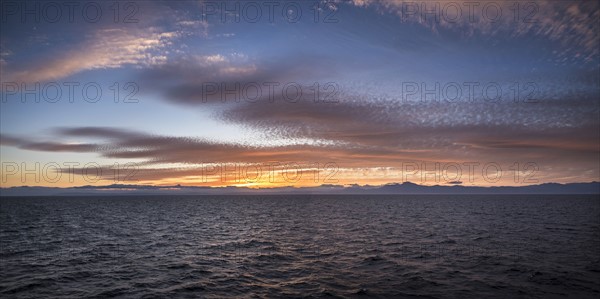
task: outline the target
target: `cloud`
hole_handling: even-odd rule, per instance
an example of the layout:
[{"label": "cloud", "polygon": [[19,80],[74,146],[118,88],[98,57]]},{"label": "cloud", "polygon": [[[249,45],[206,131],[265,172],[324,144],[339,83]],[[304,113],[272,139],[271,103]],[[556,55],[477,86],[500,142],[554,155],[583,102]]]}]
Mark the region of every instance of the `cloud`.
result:
[{"label": "cloud", "polygon": [[[134,158],[168,157],[162,161],[194,163],[194,152],[199,151],[206,157],[220,161],[230,160],[260,162],[265,154],[291,159],[291,153],[302,158],[328,157],[351,167],[398,166],[398,161],[405,159],[466,161],[470,159],[482,160],[492,158],[508,162],[518,156],[547,161],[567,155],[576,163],[596,161],[598,148],[594,141],[598,131],[600,108],[594,100],[597,96],[597,90],[581,89],[541,90],[537,96],[538,103],[516,103],[506,100],[496,103],[488,102],[477,96],[473,101],[441,102],[401,101],[401,95],[390,96],[376,91],[378,87],[357,89],[347,85],[340,86],[333,95],[325,92],[316,97],[308,85],[300,85],[305,92],[295,102],[283,96],[280,88],[275,89],[271,98],[263,97],[255,101],[245,99],[241,86],[254,82],[303,82],[300,78],[320,78],[322,71],[336,68],[318,67],[320,62],[327,66],[327,56],[297,55],[268,62],[218,53],[199,56],[189,56],[177,62],[145,70],[143,75],[157,91],[164,93],[166,101],[189,107],[203,107],[208,104],[221,103],[214,111],[214,117],[218,121],[241,126],[263,134],[265,138],[277,138],[319,141],[321,146],[298,145],[287,147],[259,148],[237,148],[224,145],[185,143],[175,140],[169,140],[175,147],[166,151],[154,149],[115,151],[112,157]],[[227,86],[227,101],[221,102],[224,91],[220,84],[208,92],[206,82],[216,82]],[[245,68],[250,66],[253,71],[228,73],[222,70],[230,68]],[[211,155],[212,150],[227,153],[227,157]],[[231,98],[241,98],[239,103]],[[507,85],[502,90],[511,90]]]},{"label": "cloud", "polygon": [[[3,29],[2,34],[0,58],[3,82],[44,82],[62,79],[84,71],[102,69],[113,69],[128,66],[142,68],[164,64],[172,53],[182,50],[176,41],[185,37],[204,38],[207,33],[208,25],[205,21],[195,20],[189,7],[196,5],[189,2],[180,5],[166,1],[150,1],[148,2],[136,2],[131,9],[127,9],[128,14],[119,15],[123,20],[114,21],[119,16],[111,14],[103,14],[97,23],[78,19],[73,22],[67,22],[68,18],[62,18],[56,23],[43,23],[39,27],[26,25],[16,16],[7,17],[7,25],[11,30]],[[102,11],[113,11],[114,7],[109,3],[94,3],[100,6]],[[28,50],[33,47],[40,50],[32,55]],[[19,55],[9,55],[15,52]]]},{"label": "cloud", "polygon": [[17,137],[4,134],[3,134],[1,135],[0,136],[0,145],[9,146],[17,146],[25,142],[23,139]]},{"label": "cloud", "polygon": [[94,144],[76,143],[47,142],[32,142],[28,140],[21,138],[4,134],[0,136],[0,145],[17,147],[21,149],[28,150],[38,151],[53,152],[93,152],[98,149],[98,145]]},{"label": "cloud", "polygon": [[[563,1],[541,0],[529,2],[496,1],[482,2],[459,2],[451,0],[430,1],[420,0],[394,0],[386,1],[364,0],[354,0],[349,2],[352,5],[364,8],[373,8],[383,13],[392,13],[397,15],[403,22],[419,24],[432,30],[438,32],[443,29],[456,30],[467,36],[471,36],[480,34],[493,36],[507,33],[513,36],[541,36],[560,43],[563,47],[563,51],[556,54],[561,58],[567,58],[574,55],[581,56],[588,60],[597,59],[600,52],[598,47],[600,26],[597,21],[600,17],[600,4],[596,1]],[[432,11],[436,13],[427,15],[426,11]]]},{"label": "cloud", "polygon": [[88,137],[118,139],[136,138],[140,136],[139,132],[109,127],[67,127],[63,128],[56,128],[55,130],[58,134],[63,136],[82,137]]},{"label": "cloud", "polygon": [[337,74],[336,66],[327,55],[318,55],[301,52],[291,53],[282,57],[271,57],[267,60],[252,59],[242,53],[229,53],[191,54],[178,57],[167,64],[156,66],[142,70],[139,81],[147,85],[145,89],[156,91],[163,94],[165,100],[176,104],[191,105],[199,105],[209,103],[219,103],[231,101],[252,99],[258,101],[268,101],[281,94],[284,87],[289,84],[294,85],[305,84],[309,77],[312,84],[320,78]]},{"label": "cloud", "polygon": [[[445,103],[441,102],[406,104],[392,101],[358,97],[341,93],[337,103],[312,102],[310,97],[292,104],[278,98],[275,102],[247,103],[236,105],[227,110],[220,112],[220,119],[261,131],[268,131],[278,135],[300,138],[325,139],[353,145],[397,147],[406,149],[433,148],[440,146],[452,147],[456,144],[467,141],[477,143],[478,139],[482,142],[491,138],[515,140],[515,136],[524,139],[520,142],[503,143],[508,146],[513,145],[535,144],[558,148],[582,147],[590,149],[595,149],[587,140],[593,140],[594,128],[599,123],[593,116],[599,113],[598,106],[587,100],[542,101],[537,104],[488,103],[480,102]],[[566,138],[570,143],[561,144]]]},{"label": "cloud", "polygon": [[166,60],[166,56],[162,52],[177,36],[177,32],[161,32],[160,30],[136,31],[117,29],[104,29],[93,33],[81,44],[71,49],[52,57],[44,57],[35,63],[35,67],[7,66],[3,73],[7,76],[5,82],[43,82],[61,79],[85,70],[119,68],[126,65],[139,66],[149,66],[163,64]]},{"label": "cloud", "polygon": [[[59,128],[55,130],[57,134],[52,142],[38,141],[34,142],[21,138],[4,135],[0,136],[1,144],[27,150],[50,152],[94,153],[103,158],[124,163],[134,161],[138,168],[136,178],[143,181],[182,182],[198,183],[198,177],[207,169],[229,165],[229,169],[243,165],[253,165],[267,169],[273,165],[284,165],[297,162],[308,174],[317,162],[321,167],[320,172],[329,173],[322,166],[329,162],[339,168],[339,177],[344,183],[371,182],[376,184],[400,181],[403,168],[406,162],[431,170],[436,163],[478,163],[479,167],[491,162],[498,163],[508,173],[503,179],[512,182],[511,172],[505,169],[531,162],[540,167],[535,179],[558,181],[580,181],[591,180],[599,174],[593,166],[598,164],[598,145],[591,140],[599,133],[597,127],[556,128],[552,129],[499,126],[418,127],[396,128],[391,124],[385,126],[385,120],[381,119],[370,127],[363,121],[351,126],[349,120],[338,122],[349,127],[334,127],[329,131],[307,131],[312,138],[331,138],[335,143],[314,145],[300,144],[277,146],[253,146],[218,142],[192,137],[178,137],[158,135],[116,128],[92,127]],[[76,137],[97,140],[92,143],[69,143],[59,141],[63,139],[72,140]],[[215,185],[240,183],[212,178]],[[377,126],[384,124],[385,130],[376,130]],[[341,113],[336,117],[340,120],[345,116]],[[106,166],[106,173],[110,174],[110,166]],[[363,108],[364,115],[371,113]],[[374,120],[378,118],[366,118],[365,121]]]}]

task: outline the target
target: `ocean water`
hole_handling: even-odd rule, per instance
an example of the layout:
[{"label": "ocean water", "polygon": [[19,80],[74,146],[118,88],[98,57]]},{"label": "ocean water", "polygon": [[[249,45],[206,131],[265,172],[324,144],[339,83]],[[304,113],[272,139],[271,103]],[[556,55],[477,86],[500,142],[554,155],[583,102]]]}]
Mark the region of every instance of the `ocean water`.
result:
[{"label": "ocean water", "polygon": [[453,196],[364,196],[300,195],[292,196],[102,197],[0,198],[0,298],[92,297],[103,298],[110,296],[144,298],[252,297],[433,298],[531,298],[571,297],[576,298],[598,298],[600,294],[600,200],[594,196],[489,195]]}]

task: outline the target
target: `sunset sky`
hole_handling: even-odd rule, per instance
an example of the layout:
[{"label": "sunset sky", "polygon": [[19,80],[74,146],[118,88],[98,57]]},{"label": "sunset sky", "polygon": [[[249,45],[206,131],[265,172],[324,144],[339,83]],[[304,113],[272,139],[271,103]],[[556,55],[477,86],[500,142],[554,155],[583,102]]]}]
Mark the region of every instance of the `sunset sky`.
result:
[{"label": "sunset sky", "polygon": [[81,2],[76,6],[60,2],[2,1],[0,30],[1,106],[0,115],[2,186],[66,186],[124,184],[265,187],[402,183],[408,181],[424,185],[451,184],[490,186],[598,181],[600,166],[600,33],[598,1],[474,1],[356,1],[234,2],[201,1]]}]

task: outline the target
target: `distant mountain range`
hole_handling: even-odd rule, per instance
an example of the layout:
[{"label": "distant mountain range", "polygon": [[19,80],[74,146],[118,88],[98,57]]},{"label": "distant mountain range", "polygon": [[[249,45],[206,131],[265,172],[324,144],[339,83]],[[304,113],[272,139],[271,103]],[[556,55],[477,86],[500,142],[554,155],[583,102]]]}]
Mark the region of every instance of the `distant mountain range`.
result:
[{"label": "distant mountain range", "polygon": [[450,186],[437,185],[433,186],[427,186],[406,182],[402,183],[387,184],[380,186],[364,186],[354,185],[350,186],[332,185],[323,185],[315,187],[284,187],[264,189],[253,189],[245,187],[210,187],[182,186],[178,185],[170,186],[130,185],[117,184],[102,186],[83,186],[63,188],[49,187],[30,187],[26,186],[5,188],[0,188],[0,196],[81,196],[104,195],[108,196],[135,195],[204,195],[287,194],[411,194],[600,194],[600,182],[560,184],[556,183],[548,183],[536,185],[520,186],[504,186],[482,187],[454,185]]}]

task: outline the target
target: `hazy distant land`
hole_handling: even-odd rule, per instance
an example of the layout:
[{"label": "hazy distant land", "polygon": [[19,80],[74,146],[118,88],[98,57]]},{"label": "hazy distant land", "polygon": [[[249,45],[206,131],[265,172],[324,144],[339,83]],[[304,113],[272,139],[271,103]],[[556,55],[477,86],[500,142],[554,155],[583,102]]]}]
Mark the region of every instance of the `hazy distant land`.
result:
[{"label": "hazy distant land", "polygon": [[359,186],[323,185],[315,187],[288,187],[253,189],[245,187],[209,187],[187,186],[159,186],[115,184],[103,186],[84,186],[64,188],[50,187],[33,187],[25,186],[5,188],[0,188],[0,196],[75,196],[98,195],[210,195],[255,194],[388,194],[600,194],[600,182],[560,184],[556,183],[548,183],[536,185],[518,186],[497,186],[487,187],[454,185],[450,186],[439,185],[428,186],[405,182],[405,183],[388,184],[380,186]]}]

